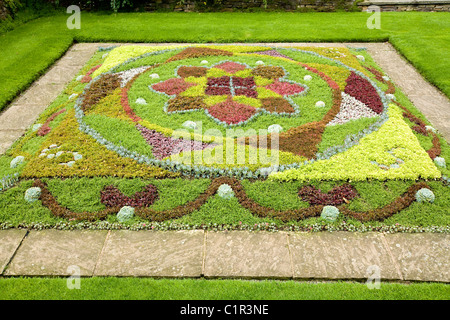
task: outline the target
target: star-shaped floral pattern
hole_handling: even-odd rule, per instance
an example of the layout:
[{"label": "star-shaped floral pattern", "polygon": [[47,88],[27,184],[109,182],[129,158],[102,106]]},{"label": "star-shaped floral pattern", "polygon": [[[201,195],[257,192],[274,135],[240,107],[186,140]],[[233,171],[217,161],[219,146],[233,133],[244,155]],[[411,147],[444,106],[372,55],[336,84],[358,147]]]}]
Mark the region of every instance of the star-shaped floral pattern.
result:
[{"label": "star-shaped floral pattern", "polygon": [[219,123],[225,125],[240,125],[246,123],[252,118],[262,113],[266,113],[282,115],[290,115],[298,113],[297,107],[290,97],[306,92],[306,87],[297,83],[283,79],[288,75],[282,67],[259,65],[253,68],[245,64],[229,61],[225,61],[210,67],[188,66],[181,66],[176,70],[177,77],[166,80],[155,84],[150,87],[154,92],[166,94],[171,97],[165,107],[167,113],[182,112],[203,109],[205,113]]}]

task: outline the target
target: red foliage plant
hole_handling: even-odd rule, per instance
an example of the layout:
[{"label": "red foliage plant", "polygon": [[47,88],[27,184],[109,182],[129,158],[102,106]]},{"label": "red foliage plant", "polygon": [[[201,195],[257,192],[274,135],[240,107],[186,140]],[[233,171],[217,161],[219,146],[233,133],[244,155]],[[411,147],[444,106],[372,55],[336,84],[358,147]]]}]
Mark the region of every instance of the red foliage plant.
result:
[{"label": "red foliage plant", "polygon": [[351,72],[350,76],[346,80],[347,84],[344,91],[351,96],[364,103],[375,112],[379,114],[383,111],[383,105],[381,99],[378,94],[376,90],[369,81],[356,74],[355,72]]},{"label": "red foliage plant", "polygon": [[441,153],[441,148],[439,138],[435,133],[430,133],[434,136],[433,137],[432,141],[433,147],[429,150],[427,152],[431,159],[433,159],[440,155]]},{"label": "red foliage plant", "polygon": [[39,129],[37,133],[37,135],[42,136],[44,136],[48,134],[51,130],[51,129],[49,125],[57,116],[65,112],[66,110],[67,109],[63,109],[51,115],[46,121]]},{"label": "red foliage plant", "polygon": [[396,91],[395,86],[390,80],[386,80],[383,78],[384,74],[380,71],[376,69],[373,67],[365,67],[365,69],[369,71],[374,75],[375,75],[376,80],[377,80],[388,85],[388,88],[385,93],[388,94],[392,94]]},{"label": "red foliage plant", "polygon": [[332,205],[336,206],[344,203],[349,200],[356,198],[358,195],[358,193],[354,187],[349,184],[344,184],[344,185],[336,187],[327,193],[325,193],[318,189],[313,186],[305,186],[299,190],[298,194],[304,201],[308,201],[312,205]]},{"label": "red foliage plant", "polygon": [[101,201],[105,206],[110,207],[121,207],[125,206],[140,207],[148,207],[152,205],[159,197],[158,192],[156,187],[149,183],[144,189],[144,191],[136,193],[133,197],[129,197],[123,194],[120,190],[115,187],[111,185],[105,187],[103,191],[101,191]]},{"label": "red foliage plant", "polygon": [[165,93],[168,95],[176,95],[182,92],[191,87],[197,85],[194,83],[190,83],[186,82],[183,78],[173,78],[165,81],[154,84],[152,87],[154,90]]},{"label": "red foliage plant", "polygon": [[209,113],[214,117],[229,124],[236,124],[249,119],[253,115],[256,113],[256,109],[254,107],[239,103],[235,102],[230,99],[220,103],[216,104],[209,108]]},{"label": "red foliage plant", "polygon": [[91,74],[97,70],[97,69],[101,67],[101,63],[100,65],[98,65],[89,70],[86,74],[81,80],[80,82],[83,83],[87,83],[91,81],[92,79]]}]

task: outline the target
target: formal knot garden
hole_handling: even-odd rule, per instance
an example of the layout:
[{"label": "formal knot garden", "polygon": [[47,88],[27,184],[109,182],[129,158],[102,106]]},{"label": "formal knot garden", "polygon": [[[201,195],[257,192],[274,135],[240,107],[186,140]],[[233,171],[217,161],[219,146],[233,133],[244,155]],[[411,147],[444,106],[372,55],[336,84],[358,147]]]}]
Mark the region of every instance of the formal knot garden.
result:
[{"label": "formal knot garden", "polygon": [[128,45],[100,48],[61,94],[39,117],[35,124],[1,158],[0,222],[5,226],[109,227],[146,229],[165,228],[236,228],[321,230],[325,229],[368,230],[445,230],[449,224],[449,145],[373,60],[364,48],[354,49],[347,48],[243,45],[197,45],[151,46]]}]

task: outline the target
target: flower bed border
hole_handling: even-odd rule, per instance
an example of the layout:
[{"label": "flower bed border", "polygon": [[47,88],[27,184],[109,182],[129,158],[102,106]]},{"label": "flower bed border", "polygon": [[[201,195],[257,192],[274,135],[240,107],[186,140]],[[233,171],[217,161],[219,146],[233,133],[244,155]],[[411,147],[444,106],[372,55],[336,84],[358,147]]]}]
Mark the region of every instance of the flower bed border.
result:
[{"label": "flower bed border", "polygon": [[[221,177],[213,180],[205,192],[194,200],[187,203],[168,210],[158,211],[148,207],[136,207],[135,214],[140,217],[147,220],[159,222],[179,218],[192,212],[199,209],[211,197],[215,195],[219,187],[224,184],[230,185],[236,196],[241,206],[250,211],[252,214],[261,218],[271,218],[279,220],[283,222],[303,220],[303,219],[320,216],[324,205],[316,205],[304,208],[282,211],[260,205],[252,199],[248,197],[240,181],[234,178]],[[371,221],[381,221],[410,206],[415,200],[415,193],[422,188],[430,189],[425,182],[418,182],[413,185],[403,194],[386,206],[365,212],[358,212],[350,210],[343,205],[336,206],[344,216],[356,219],[362,222]],[[111,207],[95,212],[87,212],[77,213],[61,206],[48,189],[46,184],[37,178],[33,183],[33,187],[37,187],[41,188],[41,192],[40,199],[43,205],[49,209],[54,216],[76,220],[84,220],[93,221],[106,218],[109,214],[115,214],[120,211],[120,207]]]}]

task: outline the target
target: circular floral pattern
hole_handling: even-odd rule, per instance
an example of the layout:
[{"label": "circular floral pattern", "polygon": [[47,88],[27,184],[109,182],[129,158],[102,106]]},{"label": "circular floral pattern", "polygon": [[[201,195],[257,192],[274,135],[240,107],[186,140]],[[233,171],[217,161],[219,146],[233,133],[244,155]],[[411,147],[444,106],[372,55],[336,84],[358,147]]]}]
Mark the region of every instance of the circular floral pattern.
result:
[{"label": "circular floral pattern", "polygon": [[[294,82],[282,80],[286,73],[282,67],[264,66],[259,63],[257,67],[251,68],[247,64],[230,61],[224,61],[209,67],[186,66],[182,65],[177,68],[177,77],[162,81],[151,86],[151,90],[162,93],[172,98],[166,104],[165,108],[168,113],[204,109],[205,113],[218,123],[226,126],[235,125],[241,125],[258,115],[264,110],[273,114],[297,114],[297,106],[284,98],[298,95],[308,89],[304,86]],[[209,105],[205,102],[214,97],[222,101]],[[237,102],[246,99],[251,102],[243,103]],[[265,95],[258,94],[265,90]],[[219,77],[213,75],[225,74]]]},{"label": "circular floral pattern", "polygon": [[[174,55],[167,59],[168,49],[149,53],[125,62],[91,80],[78,100],[75,109],[80,128],[111,150],[142,163],[188,174],[199,171],[203,176],[265,177],[276,168],[277,172],[299,167],[319,160],[326,159],[358,143],[359,139],[376,130],[387,120],[387,100],[381,89],[364,73],[337,60],[323,56],[315,52],[296,49],[285,49],[280,52],[272,48],[262,52],[236,53],[232,51],[197,47],[190,47],[183,50],[174,50]],[[171,160],[177,153],[197,152],[221,145],[221,137],[213,144],[200,141],[184,141],[168,137],[178,128],[185,128],[203,135],[202,122],[209,128],[216,126],[228,128],[237,126],[247,128],[251,123],[251,128],[264,129],[268,138],[276,131],[279,135],[279,150],[284,158],[282,163],[256,164],[251,167],[231,165],[223,168],[203,163],[183,165]],[[84,122],[85,112],[91,112],[92,106],[105,97],[116,92],[118,87],[121,91],[121,103],[124,111],[140,135],[152,148],[153,157],[149,157],[132,148],[128,148],[104,138],[96,128]],[[368,127],[354,135],[349,134],[342,145],[333,146],[319,154],[318,148],[326,127],[332,125],[340,125],[349,121],[370,117],[379,118]],[[299,54],[312,57],[321,63],[304,64],[295,56]],[[159,55],[166,57],[150,68],[145,63],[145,58],[152,56],[156,62]],[[252,144],[251,139],[245,139],[244,144],[261,152],[259,144]],[[97,82],[109,91],[96,95]],[[266,121],[277,122],[280,127],[268,129],[271,124]],[[341,81],[329,76],[338,71]],[[328,74],[327,68],[333,68],[333,72]],[[266,55],[264,61],[256,58]],[[308,161],[299,161],[297,156]],[[130,102],[130,89],[133,97]],[[140,58],[144,62],[139,65]]]}]

